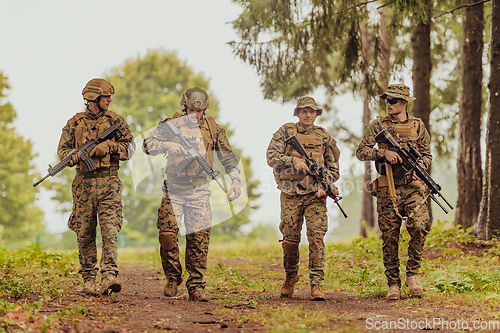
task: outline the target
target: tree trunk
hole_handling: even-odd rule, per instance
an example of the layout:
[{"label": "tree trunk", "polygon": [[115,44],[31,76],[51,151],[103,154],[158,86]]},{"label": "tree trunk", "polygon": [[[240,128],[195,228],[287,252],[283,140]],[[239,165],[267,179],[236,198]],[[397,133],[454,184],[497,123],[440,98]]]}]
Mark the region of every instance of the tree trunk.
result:
[{"label": "tree trunk", "polygon": [[492,16],[491,23],[491,69],[489,85],[490,101],[490,107],[487,125],[486,148],[486,155],[485,178],[481,207],[477,224],[477,234],[478,239],[489,239],[500,234],[500,158],[499,154],[500,150],[500,49],[500,28],[499,24],[500,16],[500,0],[492,0],[491,5]]},{"label": "tree trunk", "polygon": [[[363,189],[361,220],[360,233],[361,237],[367,237],[366,227],[373,229],[375,226],[374,205],[373,201],[373,197],[370,192],[366,191],[366,185],[372,181],[372,174],[370,161],[366,161],[364,164],[365,166],[365,170],[363,182],[365,185]],[[363,123],[363,128],[369,124],[371,116],[371,112],[368,105],[368,95],[366,89],[364,92],[364,100]]]},{"label": "tree trunk", "polygon": [[[463,22],[463,30],[461,71],[462,84],[461,101],[459,115],[459,128],[460,132],[457,161],[457,172],[458,194],[454,225],[461,225],[465,230],[477,222],[482,193],[482,171],[480,142],[481,138],[482,79],[483,79],[482,63],[484,20],[484,4],[467,7],[465,18]],[[475,3],[477,0],[468,0],[468,3]]]},{"label": "tree trunk", "polygon": [[[426,22],[417,22],[412,31],[411,42],[413,54],[413,84],[414,92],[413,96],[417,99],[413,102],[412,109],[412,114],[416,117],[421,118],[430,134],[430,128],[429,121],[431,109],[430,102],[430,80],[432,68],[430,43],[431,21],[431,11],[429,1],[426,0],[428,21]],[[429,198],[428,202],[429,208],[429,220],[427,228],[429,231],[433,220],[431,207]],[[431,174],[431,166],[429,166],[428,173]]]},{"label": "tree trunk", "polygon": [[[366,191],[366,186],[372,179],[370,161],[364,163],[365,169],[363,180],[364,185],[362,195],[362,205],[360,229],[360,237],[367,237],[367,228],[373,229],[375,223],[373,198],[370,192]],[[361,31],[363,47],[363,55],[365,67],[364,70],[364,82],[363,97],[364,101],[363,106],[363,128],[365,128],[369,123],[371,119],[371,111],[369,107],[369,95],[368,97],[369,81],[368,69],[370,58],[370,51],[372,44],[372,38],[369,34],[368,29],[364,26]]]}]

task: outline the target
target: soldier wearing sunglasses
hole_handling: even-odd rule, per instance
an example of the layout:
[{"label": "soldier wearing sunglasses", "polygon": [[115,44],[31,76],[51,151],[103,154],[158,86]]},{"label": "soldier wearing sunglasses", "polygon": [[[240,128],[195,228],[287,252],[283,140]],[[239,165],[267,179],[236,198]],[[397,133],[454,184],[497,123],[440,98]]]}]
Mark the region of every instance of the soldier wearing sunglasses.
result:
[{"label": "soldier wearing sunglasses", "polygon": [[428,188],[411,170],[400,179],[394,178],[402,162],[401,157],[394,151],[382,144],[376,146],[375,136],[383,129],[387,129],[400,144],[407,149],[410,144],[418,150],[422,156],[418,161],[424,169],[428,168],[432,159],[430,152],[430,136],[421,119],[409,115],[407,111],[408,103],[416,98],[410,96],[410,88],[402,84],[391,84],[380,97],[386,102],[387,114],[374,120],[365,128],[363,137],[356,151],[357,158],[362,161],[376,161],[376,168],[380,176],[366,186],[377,199],[378,224],[382,233],[383,245],[383,259],[389,290],[387,297],[390,300],[399,300],[401,284],[399,268],[398,245],[401,225],[406,221],[406,228],[410,235],[405,283],[412,295],[422,294],[423,289],[419,282],[418,273],[421,264],[422,254],[426,236],[428,232],[427,225],[429,218],[427,202]]}]

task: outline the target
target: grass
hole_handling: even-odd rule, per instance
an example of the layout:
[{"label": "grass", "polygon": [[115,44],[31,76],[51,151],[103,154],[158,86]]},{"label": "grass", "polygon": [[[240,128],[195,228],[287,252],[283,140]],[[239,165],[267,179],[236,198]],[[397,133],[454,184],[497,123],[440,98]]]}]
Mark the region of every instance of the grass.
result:
[{"label": "grass", "polygon": [[[310,331],[312,327],[317,332],[330,330],[329,323],[349,322],[349,315],[326,312],[312,312],[300,305],[291,306],[285,303],[268,304],[278,292],[284,278],[281,247],[278,243],[249,245],[235,242],[230,244],[212,244],[209,253],[209,268],[206,275],[207,291],[218,306],[217,315],[222,316],[238,313],[238,323],[252,322],[270,332],[290,331],[295,332]],[[457,227],[449,228],[446,223],[439,222],[431,231],[427,238],[426,248],[441,253],[435,259],[422,261],[421,280],[425,293],[421,298],[409,298],[393,304],[394,308],[416,307],[419,313],[429,316],[434,314],[437,308],[458,307],[475,309],[470,318],[500,318],[497,305],[500,300],[500,272],[498,268],[500,249],[496,240],[482,243],[490,247],[481,257],[465,255],[459,246],[478,241]],[[0,248],[0,317],[9,311],[22,311],[30,316],[42,318],[38,311],[44,306],[57,305],[57,300],[67,289],[76,288],[81,280],[70,278],[77,275],[78,260],[76,251],[49,253],[37,245],[16,251],[9,251]],[[324,289],[346,292],[359,299],[375,299],[385,297],[387,289],[382,260],[381,240],[374,236],[366,239],[355,239],[347,243],[327,244],[327,252]],[[119,249],[120,263],[141,261],[149,269],[162,270],[158,248],[125,249]],[[42,330],[58,319],[71,320],[88,314],[84,304],[77,304],[45,317],[40,326]],[[301,288],[308,286],[307,260],[308,246],[300,245],[300,267],[301,277],[297,286]],[[400,244],[402,275],[407,258],[408,234]],[[8,319],[0,318],[0,332],[7,331],[14,324]],[[356,332],[355,327],[345,326],[340,332]],[[423,301],[432,304],[433,308],[420,306]],[[180,249],[183,262],[184,249]]]}]

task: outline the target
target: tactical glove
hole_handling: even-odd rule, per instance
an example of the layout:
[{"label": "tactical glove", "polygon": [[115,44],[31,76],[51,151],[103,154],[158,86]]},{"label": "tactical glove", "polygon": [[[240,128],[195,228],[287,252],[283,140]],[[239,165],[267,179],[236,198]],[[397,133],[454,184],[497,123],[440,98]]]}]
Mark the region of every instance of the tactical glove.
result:
[{"label": "tactical glove", "polygon": [[107,141],[102,142],[95,147],[90,153],[89,155],[92,156],[96,155],[95,156],[100,158],[105,156],[106,154],[110,154],[116,152],[117,146],[117,144],[109,140],[105,140]]},{"label": "tactical glove", "polygon": [[[71,167],[72,167],[77,164],[80,160],[80,156],[78,154],[74,154],[71,158],[71,160],[68,166]],[[70,153],[70,154],[74,152],[75,151],[77,150],[75,149],[73,149]]]},{"label": "tactical glove", "polygon": [[187,154],[187,153],[183,147],[179,144],[174,142],[165,142],[164,144],[164,148],[169,154],[178,155],[183,155]]}]

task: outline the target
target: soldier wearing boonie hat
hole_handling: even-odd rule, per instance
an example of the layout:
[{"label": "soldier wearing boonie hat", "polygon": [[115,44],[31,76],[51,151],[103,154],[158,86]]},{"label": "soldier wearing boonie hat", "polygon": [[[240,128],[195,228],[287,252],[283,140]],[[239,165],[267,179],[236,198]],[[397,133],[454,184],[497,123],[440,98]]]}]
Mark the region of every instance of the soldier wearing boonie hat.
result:
[{"label": "soldier wearing boonie hat", "polygon": [[380,96],[381,99],[394,98],[403,99],[409,101],[415,100],[417,98],[410,96],[410,88],[407,86],[403,84],[391,84],[393,85],[389,85],[385,92],[381,95]]},{"label": "soldier wearing boonie hat", "polygon": [[410,95],[410,88],[403,84],[391,84],[380,97],[386,102],[387,110],[387,115],[374,120],[365,128],[363,137],[356,151],[357,158],[362,161],[377,161],[378,165],[382,165],[386,167],[378,169],[380,176],[366,186],[377,199],[378,224],[382,233],[383,245],[383,259],[389,290],[387,297],[390,301],[400,299],[401,281],[399,271],[398,242],[403,218],[407,219],[406,226],[411,238],[408,248],[408,259],[406,267],[406,284],[410,294],[421,294],[423,289],[419,281],[418,274],[421,264],[423,248],[428,230],[429,216],[427,202],[427,188],[424,183],[417,178],[412,170],[406,173],[402,179],[398,179],[392,176],[400,167],[402,160],[397,153],[384,144],[377,144],[375,137],[381,130],[388,129],[395,138],[404,148],[408,149],[410,144],[423,155],[418,160],[424,169],[428,168],[432,159],[430,151],[430,137],[421,119],[409,115],[406,110],[408,102],[416,99]]},{"label": "soldier wearing boonie hat", "polygon": [[298,123],[288,123],[281,126],[279,130],[275,132],[267,150],[267,161],[269,166],[273,167],[275,179],[281,192],[281,217],[280,230],[282,234],[283,261],[286,277],[280,291],[281,297],[292,297],[295,283],[299,280],[299,246],[303,221],[306,220],[307,232],[309,247],[309,273],[312,299],[316,301],[325,301],[325,295],[321,288],[324,278],[325,252],[324,237],[328,228],[328,221],[326,211],[326,194],[323,188],[315,184],[310,184],[304,189],[297,185],[306,177],[307,167],[305,161],[297,151],[284,143],[287,138],[296,135],[310,156],[317,161],[320,167],[325,166],[325,177],[333,192],[337,190],[333,183],[339,179],[339,158],[340,152],[336,145],[336,141],[322,127],[314,125],[316,118],[322,114],[322,110],[311,96],[299,97],[293,114],[299,118]]},{"label": "soldier wearing boonie hat", "polygon": [[305,108],[309,107],[316,111],[316,112],[318,116],[322,114],[323,110],[317,106],[317,104],[313,97],[305,96],[304,97],[300,97],[298,98],[296,107],[294,110],[294,116],[298,116],[299,109],[301,108]]}]

